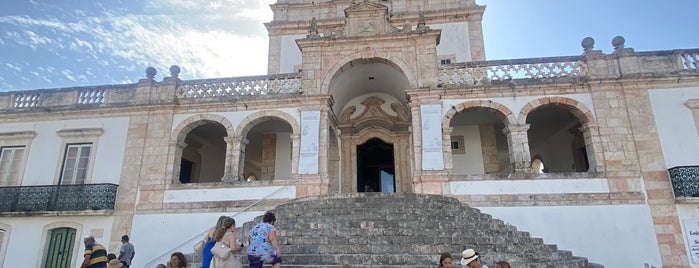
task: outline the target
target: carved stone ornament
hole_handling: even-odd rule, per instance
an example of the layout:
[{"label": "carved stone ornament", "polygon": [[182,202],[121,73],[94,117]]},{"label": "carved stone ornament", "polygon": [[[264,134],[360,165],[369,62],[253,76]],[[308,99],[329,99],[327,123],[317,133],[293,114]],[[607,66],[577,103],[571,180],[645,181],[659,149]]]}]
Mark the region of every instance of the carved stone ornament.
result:
[{"label": "carved stone ornament", "polygon": [[345,10],[346,21],[345,32],[346,36],[368,35],[372,35],[386,33],[390,33],[394,30],[389,21],[388,11],[388,7],[377,3],[368,2],[357,3],[352,5]]},{"label": "carved stone ornament", "polygon": [[387,129],[407,127],[411,124],[410,119],[402,106],[398,103],[391,103],[390,107],[396,114],[394,116],[382,108],[382,106],[386,101],[376,96],[369,96],[360,103],[364,106],[364,108],[360,115],[355,115],[356,111],[358,110],[356,106],[350,106],[341,113],[339,127],[342,128],[350,129],[354,132],[358,131],[366,127],[373,126],[381,126]]}]

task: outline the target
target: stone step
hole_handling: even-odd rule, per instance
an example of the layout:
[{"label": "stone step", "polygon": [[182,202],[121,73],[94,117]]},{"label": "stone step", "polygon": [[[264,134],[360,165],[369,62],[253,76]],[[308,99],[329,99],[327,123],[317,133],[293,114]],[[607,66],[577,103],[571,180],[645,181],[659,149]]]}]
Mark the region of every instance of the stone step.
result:
[{"label": "stone step", "polygon": [[[571,251],[559,250],[557,246],[545,244],[543,240],[502,221],[468,206],[453,198],[444,196],[401,193],[355,193],[305,197],[277,206],[274,210],[277,216],[276,226],[285,262],[284,267],[340,267],[344,264],[350,264],[354,267],[436,267],[439,252],[451,252],[457,262],[461,251],[468,247],[480,251],[483,260],[491,264],[498,260],[507,260],[517,267],[539,268],[560,267],[567,268],[590,267],[601,267],[588,264],[586,258],[574,257]],[[261,221],[260,215],[251,222],[244,223],[236,230],[239,237],[245,237],[252,226]]]}]

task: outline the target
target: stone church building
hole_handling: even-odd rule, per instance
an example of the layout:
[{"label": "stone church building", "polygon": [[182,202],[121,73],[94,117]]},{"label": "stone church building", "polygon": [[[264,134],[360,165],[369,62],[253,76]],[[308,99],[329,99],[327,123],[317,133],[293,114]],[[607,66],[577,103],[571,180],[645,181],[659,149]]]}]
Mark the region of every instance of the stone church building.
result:
[{"label": "stone church building", "polygon": [[129,234],[137,252],[133,267],[152,267],[167,260],[174,251],[192,253],[192,246],[221,215],[231,215],[241,224],[295,198],[341,193],[384,192],[431,194],[451,197],[542,239],[606,267],[699,267],[699,49],[635,52],[620,36],[611,41],[616,49],[609,55],[594,49],[594,39],[584,38],[579,56],[486,61],[481,22],[486,8],[472,0],[404,0],[322,1],[280,0],[271,5],[275,18],[265,25],[269,33],[268,75],[181,81],[179,67],[173,65],[164,81],[153,80],[157,70],[148,67],[145,78],[134,84],[94,86],[0,93],[0,267],[78,267],[82,260],[82,236],[91,235],[117,254],[121,235]]}]

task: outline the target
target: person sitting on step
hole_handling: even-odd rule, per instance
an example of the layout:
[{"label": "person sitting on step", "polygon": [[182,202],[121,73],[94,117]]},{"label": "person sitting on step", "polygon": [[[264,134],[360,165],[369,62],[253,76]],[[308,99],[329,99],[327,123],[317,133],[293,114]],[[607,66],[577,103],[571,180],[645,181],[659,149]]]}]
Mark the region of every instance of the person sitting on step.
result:
[{"label": "person sitting on step", "polygon": [[461,266],[471,268],[488,268],[488,266],[482,263],[479,258],[480,258],[479,254],[473,249],[467,249],[462,252]]},{"label": "person sitting on step", "polygon": [[452,268],[452,265],[453,259],[450,253],[444,252],[446,253],[442,253],[440,257],[439,264],[438,268]]}]

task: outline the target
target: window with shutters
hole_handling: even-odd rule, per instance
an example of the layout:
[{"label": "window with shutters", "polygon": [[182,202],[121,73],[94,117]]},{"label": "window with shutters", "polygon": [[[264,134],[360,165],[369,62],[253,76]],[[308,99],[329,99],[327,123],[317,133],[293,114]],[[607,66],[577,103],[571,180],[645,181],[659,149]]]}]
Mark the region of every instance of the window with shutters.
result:
[{"label": "window with shutters", "polygon": [[83,184],[86,182],[92,146],[92,143],[84,143],[82,144],[67,144],[66,146],[60,180],[60,184]]},{"label": "window with shutters", "polygon": [[0,152],[0,186],[17,186],[19,183],[19,177],[21,173],[23,166],[23,162],[25,150],[25,146],[17,146],[11,147],[1,147]]}]

